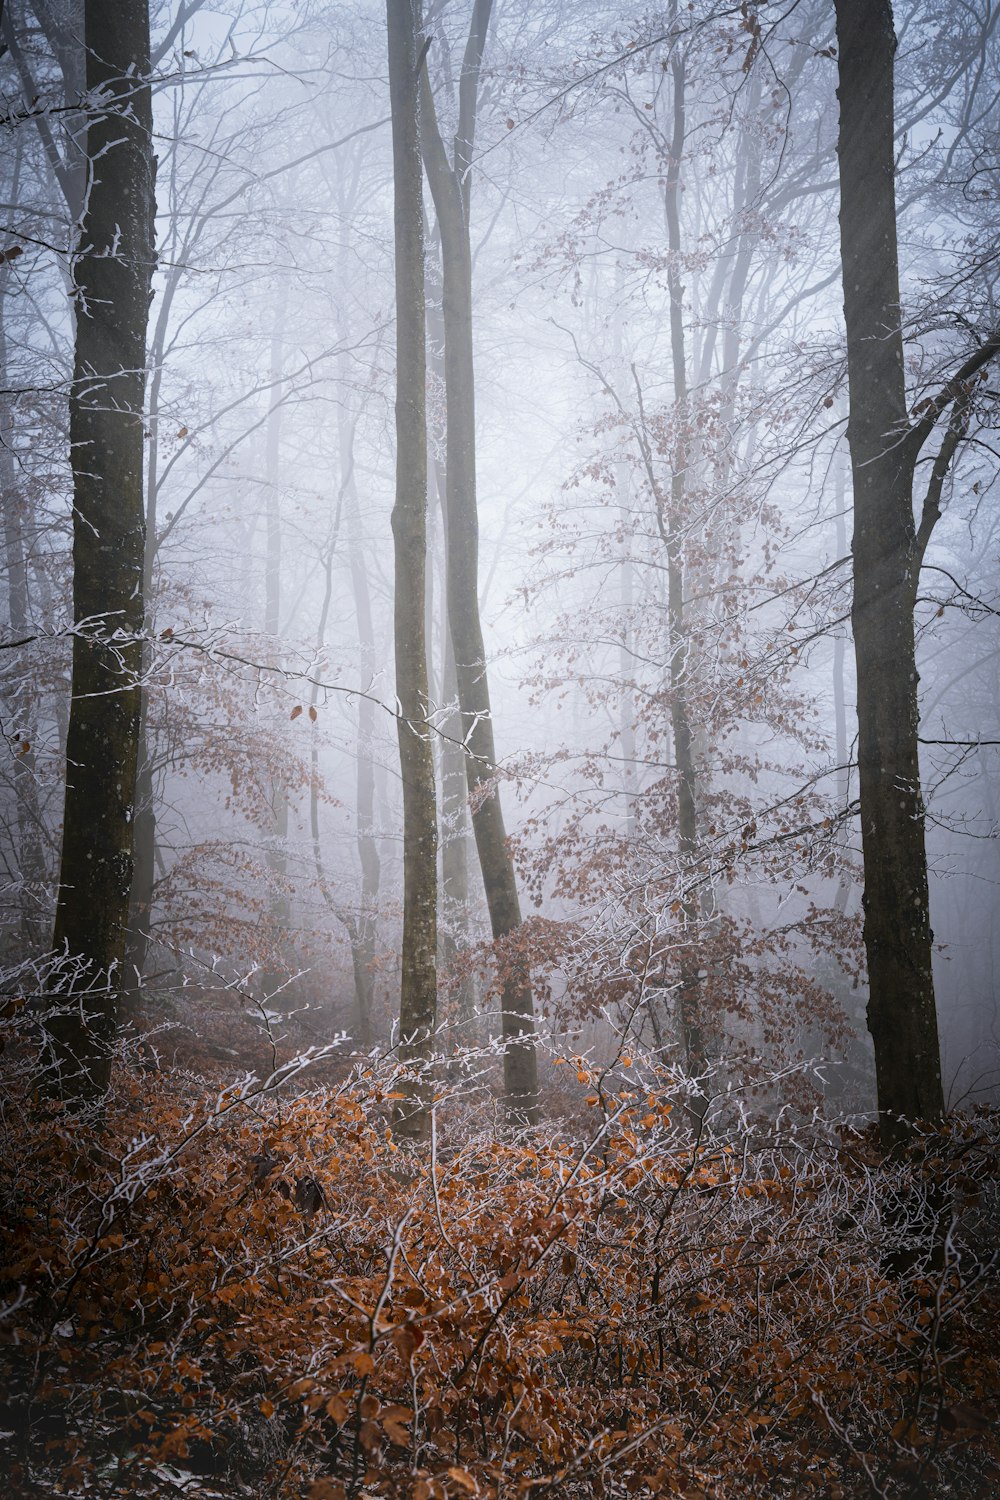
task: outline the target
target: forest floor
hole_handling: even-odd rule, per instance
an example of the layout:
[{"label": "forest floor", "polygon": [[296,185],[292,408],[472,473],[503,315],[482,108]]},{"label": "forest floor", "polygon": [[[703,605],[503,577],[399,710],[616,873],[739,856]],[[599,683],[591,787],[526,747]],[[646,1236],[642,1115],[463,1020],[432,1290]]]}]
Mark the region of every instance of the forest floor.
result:
[{"label": "forest floor", "polygon": [[1000,1379],[997,1146],[1000,1117],[985,1112],[919,1138],[904,1159],[886,1163],[870,1133],[754,1118],[747,1109],[697,1132],[676,1079],[637,1056],[597,1075],[583,1059],[564,1060],[550,1074],[560,1114],[528,1133],[483,1128],[486,1085],[452,1082],[435,1105],[432,1138],[417,1147],[397,1139],[391,1126],[400,1080],[391,1063],[362,1063],[317,1087],[297,1069],[220,1086],[187,1067],[148,1072],[123,1060],[101,1114],[72,1118],[36,1089],[23,1037],[4,1051],[0,1205],[0,1468],[12,1496],[244,1495],[339,1500],[365,1497],[665,1496],[702,1497],[984,1497],[1000,1492]]}]

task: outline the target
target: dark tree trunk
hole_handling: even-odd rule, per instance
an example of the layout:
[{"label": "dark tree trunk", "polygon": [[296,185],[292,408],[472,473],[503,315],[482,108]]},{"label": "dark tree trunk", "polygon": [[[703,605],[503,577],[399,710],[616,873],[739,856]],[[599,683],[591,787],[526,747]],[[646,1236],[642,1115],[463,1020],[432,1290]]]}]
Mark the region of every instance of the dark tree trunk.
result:
[{"label": "dark tree trunk", "polygon": [[75,262],[76,354],[70,409],[71,454],[74,482],[74,651],[62,860],[53,945],[82,960],[74,998],[51,1023],[63,1094],[81,1098],[106,1091],[119,1006],[132,872],[143,615],[143,412],[146,334],[154,253],[154,170],[149,65],[149,21],[146,0],[87,0],[85,9],[86,83],[93,104],[86,132],[91,179]]},{"label": "dark tree trunk", "polygon": [[[496,781],[496,755],[485,652],[478,603],[478,518],[476,488],[475,414],[472,305],[472,261],[470,231],[471,157],[475,126],[479,74],[492,0],[475,0],[459,88],[459,120],[452,162],[448,161],[434,116],[430,89],[424,77],[423,153],[441,236],[447,421],[446,468],[447,603],[464,737],[468,750],[466,773],[472,806],[472,820],[494,940],[512,939],[522,922],[517,886]],[[538,1118],[538,1091],[533,1000],[526,955],[515,955],[509,940],[500,959],[504,966],[501,994],[506,1103],[514,1120],[532,1122]]]},{"label": "dark tree trunk", "polygon": [[933,978],[923,806],[918,755],[918,705],[913,612],[918,561],[913,510],[915,448],[907,417],[898,271],[894,163],[893,59],[896,46],[890,0],[837,0],[840,120],[841,241],[850,402],[848,429],[854,485],[854,588],[852,614],[857,670],[859,783],[864,866],[864,932],[869,980],[868,1024],[874,1041],[881,1133],[887,1147],[906,1137],[912,1122],[939,1120],[944,1110]]},{"label": "dark tree trunk", "polygon": [[[387,0],[388,49],[393,148],[396,318],[396,490],[392,521],[395,551],[394,625],[396,690],[401,712],[398,729],[404,824],[404,901],[400,1025],[403,1058],[419,1067],[430,1058],[436,1017],[437,881],[437,832],[434,766],[427,719],[429,708],[424,605],[427,525],[426,358],[422,176],[419,133],[417,36],[420,24],[420,0]],[[401,1132],[419,1137],[429,1130],[428,1089],[416,1082],[396,1121]]]}]

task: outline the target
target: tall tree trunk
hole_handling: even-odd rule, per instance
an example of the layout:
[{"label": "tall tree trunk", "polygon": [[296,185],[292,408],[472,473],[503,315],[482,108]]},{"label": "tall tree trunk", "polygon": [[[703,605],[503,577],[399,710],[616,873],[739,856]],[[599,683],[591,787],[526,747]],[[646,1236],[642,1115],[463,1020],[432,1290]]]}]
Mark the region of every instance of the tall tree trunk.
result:
[{"label": "tall tree trunk", "polygon": [[535,1122],[539,1109],[533,1000],[526,954],[515,955],[511,942],[522,921],[512,857],[508,845],[496,779],[496,754],[485,651],[478,604],[478,520],[476,482],[474,367],[472,330],[471,171],[480,67],[493,0],[475,0],[459,86],[459,120],[452,161],[448,160],[436,122],[429,83],[423,78],[422,146],[441,236],[447,423],[446,456],[446,504],[448,612],[465,742],[469,752],[466,765],[474,831],[494,940],[505,940],[501,997],[505,1088],[508,1110],[516,1121]]},{"label": "tall tree trunk", "polygon": [[[357,847],[362,874],[360,910],[351,936],[352,958],[359,1019],[359,1038],[364,1049],[370,1047],[374,1038],[373,1019],[377,921],[381,871],[375,828],[375,776],[374,772],[375,706],[368,698],[359,700],[356,789]],[[353,538],[350,550],[350,564],[359,639],[360,661],[363,679],[369,684],[375,675],[375,644],[368,579],[360,547]]]},{"label": "tall tree trunk", "polygon": [[[22,884],[20,904],[20,935],[28,953],[37,952],[43,944],[42,895],[45,885],[45,832],[39,800],[35,752],[35,691],[28,673],[18,694],[16,731],[20,737],[11,768],[16,805],[17,837],[17,868]],[[3,519],[10,633],[15,640],[27,636],[29,625],[28,569],[24,530],[26,504],[20,493],[14,458],[15,427],[9,398],[4,397],[0,406],[0,503]],[[9,261],[0,265],[0,384],[9,389],[7,331],[2,315],[11,269]],[[17,203],[23,154],[23,136],[18,133],[15,143],[16,154],[10,193],[11,201]]]},{"label": "tall tree trunk", "polygon": [[144,506],[142,485],[145,346],[154,252],[155,189],[149,68],[149,20],[146,0],[85,0],[86,79],[91,111],[86,134],[90,181],[75,263],[76,353],[69,413],[73,478],[74,644],[62,858],[53,943],[81,961],[74,997],[50,1023],[63,1094],[78,1099],[106,1091],[119,1007],[132,872],[143,617]]},{"label": "tall tree trunk", "polygon": [[[698,855],[697,771],[689,703],[688,636],[685,619],[682,529],[690,457],[686,342],[683,317],[683,289],[680,279],[681,234],[680,225],[680,171],[686,136],[686,72],[683,56],[675,50],[671,65],[673,92],[673,126],[664,197],[669,258],[668,281],[672,369],[677,437],[672,463],[669,505],[658,504],[658,522],[667,553],[668,581],[669,670],[671,726],[677,777],[677,813],[681,874],[686,887],[682,895],[678,1005],[683,1044],[688,1068],[695,1074],[703,1073],[706,1061],[698,939],[702,912],[692,878]],[[701,1095],[697,1101],[698,1114],[703,1114],[706,1102]]]},{"label": "tall tree trunk", "polygon": [[[143,689],[138,744],[133,868],[125,967],[127,1009],[137,1015],[141,1002],[142,982],[151,936],[151,921],[157,856],[154,747],[149,724],[149,687]],[[146,681],[152,662],[150,642],[155,613],[154,583],[157,548],[157,506],[159,489],[160,419],[160,392],[163,378],[166,338],[173,301],[181,281],[183,262],[178,255],[165,280],[147,356],[149,375],[147,407],[148,444],[146,466],[145,533],[143,583],[147,638],[142,645],[143,676]]]},{"label": "tall tree trunk", "polygon": [[[444,723],[441,747],[441,864],[443,925],[442,952],[445,964],[451,969],[470,946],[470,901],[467,827],[468,823],[468,803],[467,759],[461,747],[463,728],[460,712],[451,712]],[[458,981],[457,1010],[460,1044],[470,1045],[477,1039],[474,1033],[476,986],[474,977],[467,973]],[[443,700],[453,704],[457,699],[457,678],[450,630],[443,631]]]},{"label": "tall tree trunk", "polygon": [[850,402],[848,429],[854,485],[854,586],[852,615],[857,671],[859,785],[864,866],[864,932],[869,978],[868,1024],[874,1042],[881,1134],[887,1147],[906,1137],[914,1120],[937,1121],[944,1109],[933,979],[924,824],[918,753],[918,705],[914,631],[915,549],[913,498],[915,452],[907,417],[897,251],[894,145],[893,60],[896,46],[890,0],[836,0],[840,114],[838,147],[841,199],[840,223]]},{"label": "tall tree trunk", "polygon": [[[270,406],[265,427],[265,523],[266,529],[264,623],[268,656],[273,665],[280,665],[280,625],[282,541],[280,497],[281,461],[281,431],[283,415],[283,342],[287,303],[287,286],[283,280],[275,301],[270,353]],[[271,825],[266,834],[265,859],[270,881],[266,926],[267,958],[259,976],[264,997],[275,994],[287,980],[287,972],[282,952],[291,917],[287,885],[288,787],[281,779],[271,781]]]},{"label": "tall tree trunk", "polygon": [[[326,904],[346,929],[350,943],[358,1023],[358,1043],[365,1052],[373,1043],[374,971],[378,901],[381,869],[375,833],[375,784],[374,767],[375,705],[368,696],[359,697],[356,788],[356,840],[362,874],[360,910],[355,914],[339,906],[330,889],[322,861],[319,821],[319,753],[314,730],[311,752],[310,823],[317,879]],[[332,597],[333,563],[342,514],[347,503],[350,532],[349,551],[362,680],[368,690],[375,673],[375,643],[368,579],[358,539],[359,516],[354,471],[355,424],[341,407],[338,413],[339,450],[342,476],[331,538],[324,559],[325,589],[317,631],[316,655],[321,664],[325,658],[325,636]],[[318,684],[312,685],[310,707],[315,710],[319,694]],[[346,358],[341,364],[341,381],[347,386]]]},{"label": "tall tree trunk", "polygon": [[[16,729],[18,737],[11,769],[16,806],[17,840],[17,869],[21,884],[20,907],[20,935],[27,950],[34,953],[44,944],[42,915],[46,865],[44,852],[45,832],[39,799],[36,760],[34,748],[36,711],[32,677],[26,674],[17,696]],[[0,419],[0,504],[2,508],[7,574],[9,621],[12,638],[23,638],[28,630],[28,578],[23,525],[24,504],[19,494],[6,411]],[[0,379],[6,366],[0,352]]]},{"label": "tall tree trunk", "polygon": [[[832,673],[835,743],[835,754],[837,766],[836,793],[838,807],[841,811],[847,808],[850,797],[850,773],[847,715],[846,644],[844,636],[839,630],[834,639]],[[845,557],[847,545],[845,456],[838,449],[834,485],[836,555],[839,559]],[[852,885],[845,873],[841,872],[834,904],[838,911],[846,913]]]},{"label": "tall tree trunk", "polygon": [[[367,1051],[374,1041],[375,967],[381,867],[376,831],[375,796],[376,706],[367,696],[358,700],[358,728],[356,786],[356,844],[362,876],[360,909],[353,925],[348,927],[358,1016],[359,1043]],[[377,653],[368,570],[360,536],[361,521],[355,462],[356,417],[351,418],[343,402],[338,408],[338,447],[341,471],[341,494],[346,506],[349,532],[348,549],[362,681],[369,692],[377,672]],[[341,211],[346,221],[357,202],[361,186],[361,161],[360,154],[351,185],[341,188]],[[339,334],[344,346],[338,366],[342,388],[347,390],[350,378],[350,331],[345,322]],[[341,237],[338,260],[342,285],[349,279],[349,240]]]},{"label": "tall tree trunk", "polygon": [[[434,765],[427,721],[429,710],[424,607],[427,521],[426,356],[422,179],[419,127],[417,34],[420,26],[420,0],[387,0],[388,54],[393,146],[396,322],[396,490],[392,521],[395,556],[394,634],[399,754],[403,794],[404,894],[400,1027],[403,1059],[419,1067],[430,1059],[436,1016],[437,882],[437,831]],[[430,1125],[429,1088],[423,1079],[414,1081],[396,1119],[401,1132],[416,1137],[426,1134]]]},{"label": "tall tree trunk", "polygon": [[[461,713],[457,707],[449,709],[440,743],[440,849],[441,877],[439,927],[439,951],[446,974],[450,971],[468,947],[470,927],[468,853],[469,801]],[[430,293],[428,307],[428,372],[445,388],[443,290],[440,284],[439,232],[432,241],[427,266]],[[429,474],[434,495],[444,517],[446,510],[447,467],[444,455],[447,438],[447,413],[435,403],[435,420],[431,423],[429,448],[431,459]],[[444,531],[445,576],[445,625],[441,633],[441,702],[457,706],[458,690],[454,651],[447,611],[447,568],[448,538],[446,524]],[[476,1001],[475,977],[467,973],[459,980],[457,1001],[460,1043],[472,1044]]]}]

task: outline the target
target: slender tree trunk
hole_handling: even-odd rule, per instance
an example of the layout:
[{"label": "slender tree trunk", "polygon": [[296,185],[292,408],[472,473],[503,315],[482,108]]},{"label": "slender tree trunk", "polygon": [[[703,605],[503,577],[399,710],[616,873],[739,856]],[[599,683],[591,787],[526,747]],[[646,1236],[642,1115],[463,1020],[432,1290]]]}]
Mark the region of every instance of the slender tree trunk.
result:
[{"label": "slender tree trunk", "polygon": [[[352,939],[352,954],[361,1043],[367,1049],[373,1042],[374,975],[381,868],[375,832],[375,777],[374,773],[375,707],[369,700],[361,699],[359,709],[356,787],[357,847],[362,874],[360,910]],[[359,637],[360,659],[364,679],[370,682],[375,670],[375,643],[367,576],[359,548],[355,543],[351,548],[350,563]]]},{"label": "slender tree trunk", "polygon": [[[374,976],[381,869],[375,827],[375,705],[367,698],[359,699],[356,787],[356,842],[362,876],[360,910],[349,930],[361,1046],[368,1050],[374,1039]],[[376,672],[376,647],[368,576],[357,533],[360,518],[354,471],[354,427],[342,410],[339,419],[340,452],[343,476],[342,491],[347,504],[350,529],[349,555],[362,680],[368,688]]]},{"label": "slender tree trunk", "polygon": [[[419,128],[417,37],[421,21],[419,0],[387,0],[388,50],[393,145],[396,319],[396,492],[392,520],[395,554],[394,631],[399,754],[403,793],[404,897],[400,1025],[403,1058],[419,1067],[430,1059],[436,1016],[437,884],[437,822],[433,754],[426,722],[429,710],[424,607],[427,521],[426,356],[422,182]],[[397,1116],[398,1129],[417,1138],[429,1131],[430,1115],[427,1083],[416,1080]]]},{"label": "slender tree trunk", "polygon": [[[459,961],[470,943],[470,905],[468,839],[468,785],[466,771],[467,759],[461,747],[463,728],[460,712],[449,713],[443,727],[445,736],[441,746],[442,909],[444,921],[443,952],[445,962],[449,967]],[[472,1033],[476,1007],[476,985],[472,974],[465,974],[459,982],[457,996],[457,1016],[460,1026],[459,1041],[469,1045],[476,1039]],[[443,695],[445,702],[455,703],[457,699],[457,679],[449,629],[444,632]]]},{"label": "slender tree trunk", "polygon": [[[332,893],[323,863],[319,819],[319,750],[314,722],[311,750],[310,823],[315,868],[320,890],[329,909],[345,927],[350,942],[358,1022],[358,1043],[366,1052],[373,1042],[375,923],[380,876],[380,864],[374,834],[374,783],[372,741],[374,730],[374,705],[366,698],[360,699],[357,765],[357,843],[362,871],[361,910],[356,914],[340,906]],[[355,498],[353,486],[353,427],[341,413],[339,427],[342,479],[332,534],[324,557],[325,589],[317,630],[316,652],[319,662],[324,660],[325,639],[333,588],[333,564],[345,497]],[[366,577],[356,544],[352,542],[351,569],[364,679],[369,679],[374,658],[370,603]],[[315,714],[320,690],[314,682],[310,696],[310,715]]]},{"label": "slender tree trunk", "polygon": [[[678,1007],[687,1066],[695,1075],[704,1072],[706,1060],[698,943],[702,910],[691,880],[698,857],[697,771],[688,695],[688,635],[685,619],[683,547],[681,533],[689,463],[687,358],[683,316],[683,289],[680,279],[680,170],[686,135],[686,77],[684,59],[676,52],[671,65],[673,88],[673,128],[664,195],[669,258],[668,281],[672,367],[677,438],[672,464],[669,506],[658,506],[658,517],[668,559],[668,598],[670,713],[677,777],[677,812],[681,875],[686,887],[680,901],[682,921]],[[706,1101],[699,1099],[701,1113]]]},{"label": "slender tree trunk", "polygon": [[886,1147],[906,1138],[913,1122],[939,1120],[944,1110],[933,978],[924,823],[918,752],[918,706],[914,627],[916,537],[913,514],[914,454],[907,417],[898,269],[894,165],[893,59],[896,46],[890,0],[836,0],[840,114],[841,243],[850,399],[848,429],[854,484],[854,589],[852,614],[857,670],[859,784],[865,879],[864,930],[869,980],[868,1024],[874,1041],[881,1134]]},{"label": "slender tree trunk", "polygon": [[[20,921],[21,938],[29,954],[39,950],[43,943],[42,896],[45,884],[44,826],[39,802],[35,752],[36,701],[32,678],[26,674],[23,687],[18,694],[16,732],[20,738],[14,749],[12,775],[17,821],[17,868],[21,880]],[[10,631],[14,640],[28,635],[29,617],[28,567],[24,531],[25,502],[22,498],[15,468],[13,412],[5,396],[0,407],[0,509],[2,507]],[[9,262],[0,266],[0,384],[9,388],[7,357],[7,331],[2,315],[11,269]],[[10,201],[17,202],[22,160],[22,137],[18,134]]]},{"label": "slender tree trunk", "polygon": [[143,676],[148,685],[143,689],[139,732],[133,865],[125,971],[127,1009],[137,1015],[141,1002],[142,982],[151,936],[151,922],[157,853],[154,785],[155,759],[149,720],[150,697],[147,677],[153,660],[149,642],[155,614],[154,582],[157,545],[157,507],[159,483],[160,421],[159,400],[163,376],[165,343],[171,307],[182,276],[179,258],[167,275],[150,344],[147,365],[150,372],[147,405],[148,447],[146,463],[145,535],[143,583],[147,636],[142,648]]},{"label": "slender tree trunk", "polygon": [[[288,291],[283,282],[275,302],[270,354],[270,407],[265,428],[265,569],[264,630],[268,640],[268,655],[275,665],[280,664],[280,626],[282,541],[280,495],[281,465],[283,343]],[[270,882],[266,926],[267,958],[259,978],[264,996],[273,995],[288,979],[282,951],[291,920],[287,883],[288,787],[282,780],[271,780],[271,825],[267,832],[264,855]]]},{"label": "slender tree trunk", "polygon": [[523,921],[496,779],[496,754],[485,650],[478,604],[479,543],[476,486],[475,417],[470,219],[471,171],[479,72],[492,0],[475,0],[459,88],[460,104],[453,162],[449,163],[437,128],[429,85],[423,80],[423,148],[441,236],[447,421],[446,462],[446,503],[448,612],[465,742],[469,752],[466,765],[474,831],[494,940],[505,940],[501,997],[505,1087],[508,1108],[515,1121],[535,1122],[539,1111],[534,1009],[526,954],[515,955],[511,941]]},{"label": "slender tree trunk", "polygon": [[[625,835],[630,840],[637,836],[638,777],[636,759],[636,704],[633,689],[623,685],[631,682],[635,674],[634,641],[634,566],[630,555],[625,551],[620,561],[619,568],[620,602],[623,620],[622,637],[619,647],[619,680],[623,684],[619,709],[619,741],[622,758],[622,788],[625,812]],[[618,484],[623,494],[627,483],[626,470],[623,463]],[[628,523],[627,507],[621,506],[619,512],[624,533]]]},{"label": "slender tree trunk", "polygon": [[[835,755],[838,768],[836,784],[838,805],[842,810],[847,807],[850,795],[850,775],[847,714],[846,643],[844,635],[838,631],[834,639],[833,662],[833,696],[835,743]],[[836,554],[839,559],[845,556],[847,545],[845,456],[839,450],[834,485]],[[846,913],[853,883],[841,872],[834,904],[840,913]]]},{"label": "slender tree trunk", "polygon": [[143,412],[146,334],[154,253],[155,190],[149,67],[149,21],[146,0],[85,0],[86,87],[92,102],[86,137],[90,182],[74,269],[76,296],[76,354],[70,408],[71,457],[74,482],[73,538],[75,636],[61,871],[53,943],[82,961],[74,998],[51,1023],[62,1093],[76,1099],[106,1091],[119,1007],[132,872],[143,617]]},{"label": "slender tree trunk", "polygon": [[[439,842],[441,859],[439,950],[444,971],[449,972],[469,945],[470,922],[468,856],[469,805],[461,712],[457,707],[445,718],[439,752],[441,785]],[[435,235],[426,268],[432,291],[428,302],[429,372],[445,388],[445,335],[441,297],[434,298],[435,285],[440,292],[439,235]],[[446,506],[447,469],[444,450],[447,439],[447,417],[443,409],[430,426],[430,477],[435,498],[444,517]],[[447,608],[447,570],[448,538],[446,524],[444,530],[445,582],[445,626],[441,633],[441,699],[444,704],[458,705],[458,689],[453,646]],[[473,976],[467,973],[458,984],[457,1007],[461,1043],[471,1044],[477,992]]]},{"label": "slender tree trunk", "polygon": [[[20,928],[22,940],[29,952],[37,951],[44,941],[42,916],[45,879],[44,827],[39,800],[34,744],[36,716],[32,677],[26,676],[17,701],[16,731],[19,738],[13,748],[12,777],[16,806],[17,834],[17,868],[22,886],[20,900]],[[9,429],[5,419],[0,430],[0,503],[2,507],[7,572],[9,619],[12,638],[23,638],[27,632],[29,619],[27,573],[22,517],[23,505],[19,495]],[[0,372],[6,367],[0,354]]]},{"label": "slender tree trunk", "polygon": [[[615,491],[620,498],[618,513],[623,542],[618,570],[619,596],[622,630],[618,653],[618,672],[620,687],[619,718],[619,741],[622,758],[622,789],[625,817],[625,836],[632,841],[638,832],[638,770],[636,762],[636,734],[637,718],[635,694],[631,685],[635,675],[634,643],[635,639],[635,570],[632,555],[631,525],[629,510],[629,465],[622,459],[615,463],[614,478]],[[623,319],[620,315],[615,317],[613,328],[616,362],[623,363],[625,356]],[[622,269],[619,263],[616,280],[616,300],[623,294]]]}]

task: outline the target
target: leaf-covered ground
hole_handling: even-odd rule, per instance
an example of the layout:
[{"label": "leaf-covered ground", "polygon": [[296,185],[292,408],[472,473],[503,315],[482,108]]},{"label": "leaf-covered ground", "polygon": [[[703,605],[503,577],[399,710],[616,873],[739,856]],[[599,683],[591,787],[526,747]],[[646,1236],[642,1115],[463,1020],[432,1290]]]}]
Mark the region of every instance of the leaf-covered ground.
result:
[{"label": "leaf-covered ground", "polygon": [[561,1097],[579,1090],[573,1116],[518,1138],[482,1130],[483,1098],[441,1098],[434,1139],[417,1148],[393,1139],[394,1071],[366,1065],[334,1086],[245,1082],[218,1093],[189,1072],[121,1073],[102,1119],[74,1123],[30,1088],[24,1055],[10,1061],[2,1117],[0,1465],[13,1495],[245,1494],[330,1500],[359,1496],[765,1496],[989,1496],[1000,1483],[996,1264],[996,1119],[985,1115],[923,1141],[907,1161],[886,1166],[863,1135],[750,1124],[737,1113],[698,1138],[676,1081],[636,1058],[597,1078],[581,1061],[560,1067]]}]

